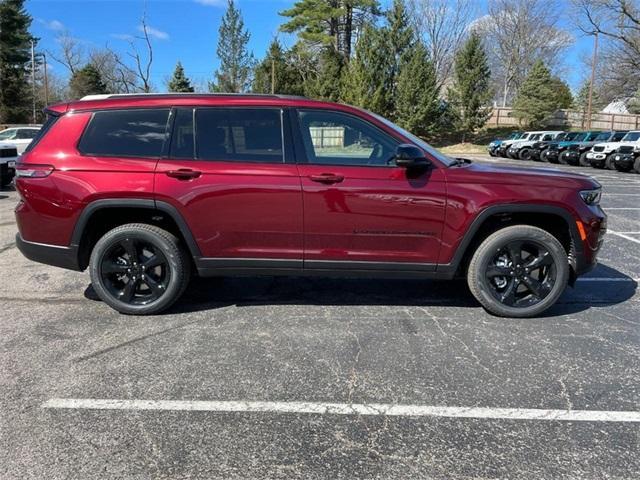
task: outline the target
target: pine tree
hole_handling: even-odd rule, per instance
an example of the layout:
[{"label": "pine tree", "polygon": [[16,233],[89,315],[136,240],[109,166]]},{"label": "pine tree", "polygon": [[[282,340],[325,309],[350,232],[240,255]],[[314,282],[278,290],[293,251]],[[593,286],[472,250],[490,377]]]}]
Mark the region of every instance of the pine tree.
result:
[{"label": "pine tree", "polygon": [[26,123],[29,118],[29,107],[32,97],[31,91],[27,82],[27,72],[30,65],[30,42],[34,39],[28,31],[33,18],[24,10],[24,0],[1,0],[0,5],[0,123]]},{"label": "pine tree", "polygon": [[356,45],[355,56],[351,60],[343,78],[343,101],[366,108],[392,120],[396,118],[396,108],[395,103],[398,78],[402,64],[410,51],[416,36],[414,30],[409,21],[404,0],[394,0],[392,8],[386,15],[386,22],[383,27],[379,28],[372,24],[366,25]]},{"label": "pine tree", "polygon": [[274,39],[270,45],[266,56],[255,68],[252,89],[255,93],[272,93],[295,95],[304,95],[304,89],[303,78],[291,52],[284,50],[278,40]]},{"label": "pine tree", "polygon": [[548,69],[540,59],[535,63],[527,77],[518,90],[513,105],[513,109],[514,116],[531,128],[544,127],[549,117],[557,110],[564,107],[567,101],[566,92],[559,91],[559,80],[553,77]]},{"label": "pine tree", "polygon": [[434,66],[429,57],[428,51],[422,42],[418,41],[414,44],[402,63],[398,80],[396,98],[396,120],[399,125],[417,135],[423,137],[431,137],[436,134],[439,120],[440,110],[439,90]]},{"label": "pine tree", "polygon": [[168,90],[171,92],[194,92],[194,87],[192,87],[190,81],[186,76],[182,64],[178,60],[172,77],[168,84]]},{"label": "pine tree", "polygon": [[453,83],[448,92],[448,98],[455,117],[455,126],[462,134],[462,140],[464,143],[466,135],[483,126],[491,115],[490,103],[492,98],[492,92],[490,87],[491,73],[481,39],[476,33],[472,33],[466,42],[455,55],[455,61],[453,71]]},{"label": "pine tree", "polygon": [[101,78],[99,71],[91,64],[89,64],[84,67],[76,71],[71,77],[69,82],[70,96],[75,99],[81,98],[86,95],[101,94],[108,93],[105,85]]},{"label": "pine tree", "polygon": [[357,21],[379,14],[378,0],[297,0],[293,7],[280,13],[280,15],[291,18],[288,22],[281,26],[281,30],[288,33],[298,32],[301,39],[306,42],[322,47],[331,47],[342,56],[347,62],[351,56],[351,47]]},{"label": "pine tree", "polygon": [[328,101],[338,101],[341,96],[341,82],[342,72],[345,67],[345,62],[343,56],[331,48],[324,48],[321,52],[317,61],[317,75],[310,79],[305,86],[305,94],[310,97]]},{"label": "pine tree", "polygon": [[220,27],[217,50],[217,55],[220,60],[220,66],[215,75],[215,83],[209,85],[210,90],[216,92],[242,93],[247,91],[251,84],[251,77],[254,61],[253,56],[247,49],[250,35],[244,24],[241,13],[235,6],[234,0],[228,0],[228,5]]},{"label": "pine tree", "polygon": [[391,67],[391,51],[382,30],[372,25],[366,25],[355,49],[355,55],[344,70],[342,81],[342,93],[341,98],[344,102],[370,110],[383,116],[388,116],[392,109],[390,73]]},{"label": "pine tree", "polygon": [[552,87],[551,87],[556,94],[556,96],[558,103],[558,108],[565,109],[570,108],[573,104],[573,96],[570,88],[567,83],[558,77],[552,77]]}]

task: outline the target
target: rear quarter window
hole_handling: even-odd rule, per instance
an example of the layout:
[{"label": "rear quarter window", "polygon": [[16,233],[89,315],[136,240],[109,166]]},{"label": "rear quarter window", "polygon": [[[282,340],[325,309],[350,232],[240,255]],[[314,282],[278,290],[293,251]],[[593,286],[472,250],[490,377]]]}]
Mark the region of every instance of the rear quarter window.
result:
[{"label": "rear quarter window", "polygon": [[87,155],[106,156],[139,157],[160,157],[163,152],[165,142],[167,138],[167,125],[170,109],[140,109],[135,110],[101,111],[94,113],[78,145],[80,152]]}]

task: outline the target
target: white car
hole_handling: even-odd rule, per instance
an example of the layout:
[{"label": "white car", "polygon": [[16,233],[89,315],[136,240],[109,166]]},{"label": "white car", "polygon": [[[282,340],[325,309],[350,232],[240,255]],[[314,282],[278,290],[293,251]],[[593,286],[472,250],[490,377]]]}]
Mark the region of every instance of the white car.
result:
[{"label": "white car", "polygon": [[18,150],[18,154],[22,154],[27,147],[37,135],[40,129],[40,126],[31,126],[29,127],[13,127],[0,131],[0,144],[12,144],[16,146]]},{"label": "white car", "polygon": [[640,131],[629,131],[620,141],[595,144],[587,154],[586,157],[590,164],[596,168],[601,168],[605,167],[613,169],[613,158],[612,153],[617,152],[620,147],[627,146],[632,147],[634,152],[640,152]]},{"label": "white car", "polygon": [[0,187],[3,187],[9,184],[15,175],[15,164],[19,154],[18,153],[16,145],[12,145],[7,143],[5,144],[0,143]]}]

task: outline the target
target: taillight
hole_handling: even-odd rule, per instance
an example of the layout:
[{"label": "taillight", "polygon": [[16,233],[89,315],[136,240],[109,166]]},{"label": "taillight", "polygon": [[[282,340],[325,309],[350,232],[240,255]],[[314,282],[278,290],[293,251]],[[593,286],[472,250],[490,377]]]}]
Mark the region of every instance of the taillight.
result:
[{"label": "taillight", "polygon": [[54,166],[50,165],[24,164],[17,163],[16,166],[16,177],[40,178],[48,177],[54,170]]}]

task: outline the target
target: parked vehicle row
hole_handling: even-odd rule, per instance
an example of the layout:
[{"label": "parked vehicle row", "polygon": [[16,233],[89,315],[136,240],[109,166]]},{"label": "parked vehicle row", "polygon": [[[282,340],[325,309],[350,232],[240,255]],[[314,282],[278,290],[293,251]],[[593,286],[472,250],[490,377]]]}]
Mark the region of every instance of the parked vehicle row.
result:
[{"label": "parked vehicle row", "polygon": [[540,161],[552,163],[579,166],[590,166],[596,168],[605,168],[626,172],[634,171],[640,174],[640,131],[595,131],[573,132],[551,131],[533,131],[529,132],[514,132],[509,138],[502,140],[495,140],[490,143],[488,149],[490,155],[495,157],[500,156],[505,158]]}]

